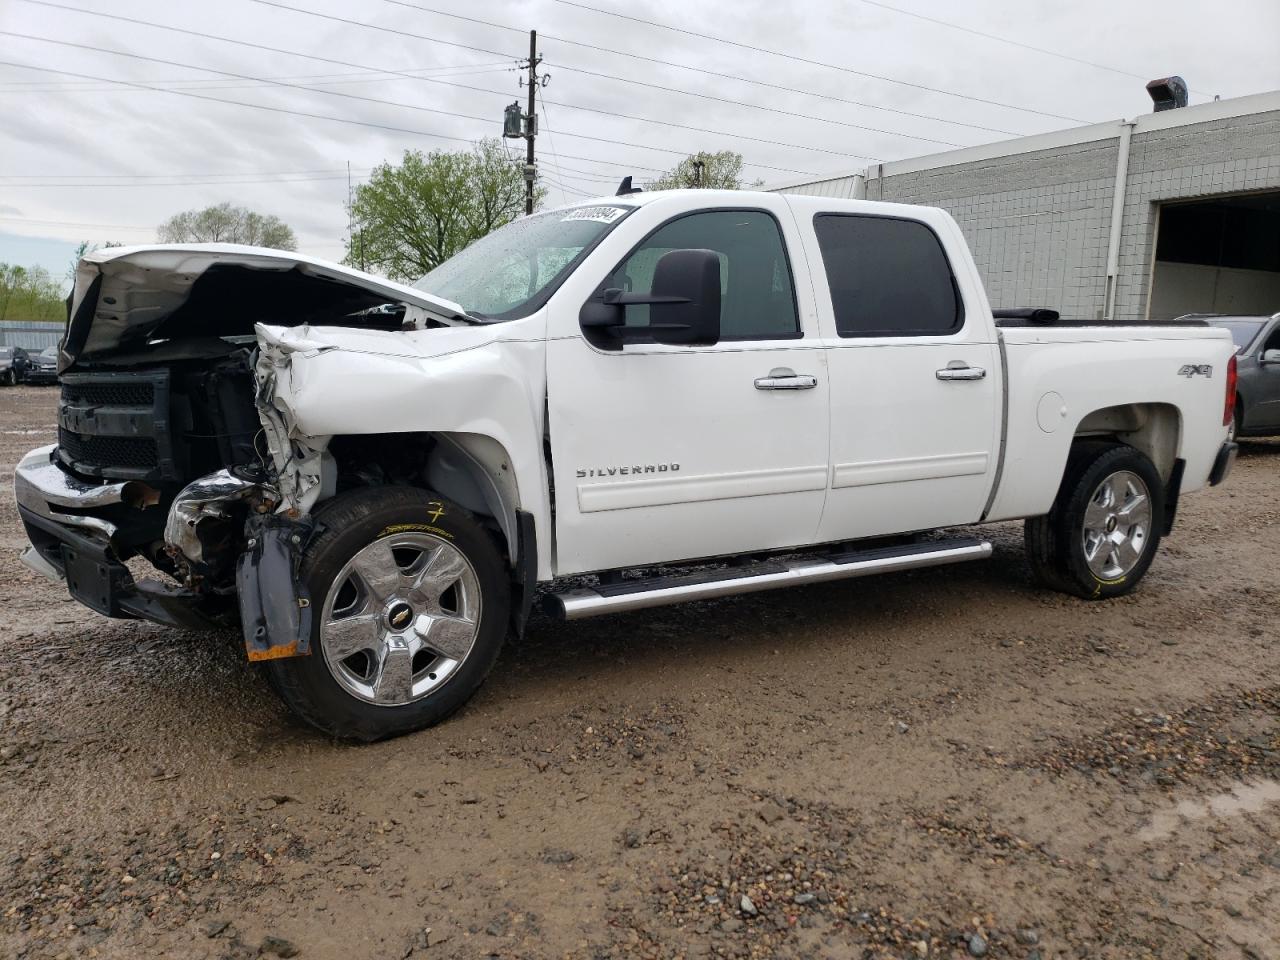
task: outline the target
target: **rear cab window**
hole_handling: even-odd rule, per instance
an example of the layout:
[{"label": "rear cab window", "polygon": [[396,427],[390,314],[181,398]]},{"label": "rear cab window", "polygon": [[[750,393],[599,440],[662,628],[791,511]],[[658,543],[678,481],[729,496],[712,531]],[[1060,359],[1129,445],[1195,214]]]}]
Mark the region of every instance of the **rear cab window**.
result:
[{"label": "rear cab window", "polygon": [[830,292],[837,333],[841,338],[941,336],[957,333],[964,325],[963,301],[941,241],[929,226],[916,220],[860,214],[819,213],[814,218],[814,227]]}]

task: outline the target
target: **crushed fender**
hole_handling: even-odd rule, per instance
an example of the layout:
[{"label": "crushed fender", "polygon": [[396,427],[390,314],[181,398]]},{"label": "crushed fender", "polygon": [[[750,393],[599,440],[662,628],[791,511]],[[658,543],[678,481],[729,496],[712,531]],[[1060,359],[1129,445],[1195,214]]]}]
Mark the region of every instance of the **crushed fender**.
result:
[{"label": "crushed fender", "polygon": [[314,528],[310,517],[294,519],[277,515],[251,515],[246,523],[249,548],[240,556],[237,567],[237,589],[247,656],[250,661],[262,661],[309,654],[312,622],[311,598],[299,574],[301,556]]}]

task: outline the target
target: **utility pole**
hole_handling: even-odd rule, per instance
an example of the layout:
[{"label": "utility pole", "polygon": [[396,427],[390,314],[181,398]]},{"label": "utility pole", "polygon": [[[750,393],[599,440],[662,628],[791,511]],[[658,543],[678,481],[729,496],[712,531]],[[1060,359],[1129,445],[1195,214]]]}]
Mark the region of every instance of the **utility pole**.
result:
[{"label": "utility pole", "polygon": [[532,215],[534,204],[534,188],[536,175],[535,156],[535,143],[537,124],[535,99],[538,80],[537,68],[540,62],[536,47],[536,31],[531,29],[527,80],[528,88],[524,135],[526,140],[526,161],[524,171],[526,186],[526,215]]},{"label": "utility pole", "polygon": [[504,108],[503,135],[505,139],[526,139],[526,156],[522,171],[526,186],[526,215],[532,214],[534,205],[534,189],[536,180],[535,143],[537,131],[536,96],[538,85],[546,86],[550,75],[539,75],[538,68],[541,60],[537,53],[536,31],[531,30],[529,57],[524,65],[527,69],[527,77],[520,77],[520,84],[528,88],[526,110],[522,113],[518,99]]},{"label": "utility pole", "polygon": [[348,223],[348,238],[353,267],[358,264],[360,270],[365,270],[365,263],[363,245],[363,234],[362,227],[357,227],[354,215],[354,196],[350,163],[348,159],[347,164],[348,205],[349,218]]},{"label": "utility pole", "polygon": [[699,157],[693,160],[693,165],[695,176],[695,188],[702,188],[704,185],[704,171],[706,164],[703,158]]}]

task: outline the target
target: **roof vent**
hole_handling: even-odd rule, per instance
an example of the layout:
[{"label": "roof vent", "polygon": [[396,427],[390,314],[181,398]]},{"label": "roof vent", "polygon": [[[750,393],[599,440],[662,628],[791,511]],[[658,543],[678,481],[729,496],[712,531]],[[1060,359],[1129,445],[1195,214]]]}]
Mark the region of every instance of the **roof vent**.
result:
[{"label": "roof vent", "polygon": [[1172,76],[1151,81],[1146,85],[1146,89],[1154,104],[1155,112],[1185,107],[1188,103],[1188,88],[1186,82],[1179,76]]}]

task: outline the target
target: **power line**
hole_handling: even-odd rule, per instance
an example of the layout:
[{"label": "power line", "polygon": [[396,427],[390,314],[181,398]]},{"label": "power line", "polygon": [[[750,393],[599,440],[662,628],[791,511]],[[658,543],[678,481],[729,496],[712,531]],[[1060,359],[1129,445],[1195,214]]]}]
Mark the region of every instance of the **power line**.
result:
[{"label": "power line", "polygon": [[340,180],[346,180],[345,175],[334,176],[303,177],[286,179],[276,178],[266,179],[218,180],[179,180],[136,182],[124,182],[104,183],[99,181],[81,182],[69,182],[65,181],[45,182],[8,183],[2,185],[9,188],[48,187],[66,188],[83,187],[106,188],[133,187],[163,187],[186,186],[307,183]]},{"label": "power line", "polygon": [[[491,63],[432,68],[415,68],[403,71],[391,77],[386,76],[387,70],[366,70],[350,73],[301,74],[263,78],[268,81],[277,80],[311,80],[317,83],[343,83],[382,82],[401,79],[405,73],[420,74],[432,74],[431,78],[468,75],[476,73],[512,70],[511,63],[504,61],[499,63]],[[0,87],[8,88],[0,92],[25,92],[37,89],[41,92],[63,89],[73,90],[106,89],[101,87],[92,87],[78,82],[58,83],[42,80],[0,80]],[[159,79],[141,81],[151,83],[196,88],[209,87],[228,88],[217,86],[231,83],[223,79],[206,79],[174,78],[169,80]],[[368,80],[354,79],[373,77]]]},{"label": "power line", "polygon": [[985,32],[966,26],[897,7],[877,0],[860,0],[862,3],[980,37],[1029,50],[1044,55],[1145,81],[1151,77],[1076,57],[1009,38]]},{"label": "power line", "polygon": [[[33,35],[0,31],[4,34],[158,63],[187,67],[234,78],[251,80],[384,105],[435,113],[459,118],[490,122],[488,118],[368,97],[338,91],[316,90],[286,81],[257,77],[119,51]],[[69,6],[47,0],[23,0],[28,3],[151,27],[208,40],[212,40],[364,70],[374,70],[367,66],[320,56],[292,51],[115,14]],[[682,127],[702,133],[710,133],[769,144],[826,153],[841,157],[860,156],[851,152],[812,147],[721,131],[715,131],[643,117],[627,117],[639,121]],[[257,3],[354,25],[403,35],[431,42],[452,43],[423,35],[413,34],[289,6],[268,0],[249,0]],[[649,144],[640,144],[562,131],[562,136],[675,154],[688,152]],[[484,89],[428,77],[419,77],[388,69],[383,71],[430,83],[437,83],[504,97],[503,92]],[[807,171],[744,161],[744,165],[779,172],[812,175]],[[144,83],[110,80],[106,82],[119,82],[137,88],[173,93],[184,92],[167,88],[158,88]],[[599,114],[612,115],[611,112],[561,103],[555,105]],[[219,102],[244,104],[239,101],[223,100]]]},{"label": "power line", "polygon": [[[79,85],[75,83],[0,89],[0,94],[29,94],[33,93],[90,92],[109,90],[110,87],[87,83]],[[263,83],[238,83],[227,80],[179,81],[168,85],[182,89],[234,90],[259,88],[275,82],[272,78],[266,78]],[[395,82],[406,78],[381,76],[369,79],[317,80],[297,85],[308,89],[330,86],[345,86]],[[508,72],[509,67],[438,74],[434,76],[415,78],[424,80],[437,81],[441,78]],[[165,81],[149,81],[159,83]]]},{"label": "power line", "polygon": [[[755,85],[911,117],[1014,136],[1020,135],[1015,131],[952,120],[948,118],[913,112],[851,99],[831,96],[739,75],[720,72],[699,67],[617,50],[550,34],[544,34],[545,38],[615,56],[621,56],[661,65]],[[559,68],[698,98],[706,99],[831,123],[953,146],[951,143],[894,131],[888,131],[781,110],[747,102],[728,99],[697,92],[662,86],[608,74],[599,73],[558,63]],[[387,3],[496,29],[520,32],[518,28],[473,17],[397,0],[382,0]],[[305,14],[334,19],[328,15],[288,6],[268,0],[250,0]],[[371,24],[362,25],[402,36],[415,37],[419,35],[408,32]],[[1050,114],[1060,119],[1073,119]],[[951,96],[964,96],[951,92]],[[360,22],[343,20],[348,23]]]},{"label": "power line", "polygon": [[[254,171],[193,173],[181,172],[154,174],[140,174],[136,173],[122,174],[0,174],[0,179],[73,179],[78,180],[101,179],[171,179],[184,177],[199,178],[230,177],[275,177],[341,173],[345,173],[347,168],[326,168],[322,169],[295,171]],[[357,168],[357,171],[371,172],[373,168]]]},{"label": "power line", "polygon": [[[86,44],[5,30],[0,30],[0,36],[8,36],[47,43],[153,63],[190,68],[242,80],[251,80],[288,88],[382,105],[411,109],[455,118],[489,122],[488,118],[480,116],[455,112],[413,104],[407,104],[338,91],[312,89],[303,85],[281,80],[274,80],[191,64],[185,64],[175,61]],[[165,92],[176,93],[183,91],[166,89]]]},{"label": "power line", "polygon": [[[858,157],[862,159],[878,160],[878,158],[849,151],[830,150],[825,148],[805,146],[742,134],[737,134],[640,116],[622,114],[617,112],[552,101],[556,106],[637,121],[647,122],[693,130],[697,132],[734,137],[738,139],[749,140],[769,145],[782,146],[825,153],[843,157]],[[399,36],[435,42],[444,42],[435,38],[407,31],[311,10],[291,6],[271,0],[248,0],[251,2],[352,26],[358,26]],[[950,146],[959,146],[958,144],[873,128],[858,127],[864,129],[896,136],[902,136]],[[396,0],[383,0],[385,2],[433,13],[441,12],[432,9],[419,7]],[[442,13],[442,15],[477,23],[488,23],[473,18],[451,13]],[[28,2],[54,6],[62,5],[49,3],[49,0],[24,0]],[[486,24],[508,30],[518,30],[516,28],[493,24]],[[749,163],[745,165],[771,169],[766,165]],[[80,11],[103,16],[115,16],[100,13],[96,11]],[[474,90],[461,84],[447,84]],[[579,135],[564,133],[565,136],[574,137]],[[419,78],[431,82],[433,78]],[[481,92],[492,93],[497,92],[485,90]]]},{"label": "power line", "polygon": [[[799,118],[947,146],[962,146],[953,142],[825,118],[772,107],[674,88],[637,80],[633,81],[580,68],[563,67],[576,72],[674,93]],[[205,39],[211,39],[235,45],[334,64],[353,67],[360,66],[348,62],[205,33],[106,12],[84,9],[44,0],[26,0],[26,2],[140,25]],[[432,42],[443,42],[431,37],[335,17],[261,0],[268,5],[326,19],[336,19],[342,22]],[[504,92],[458,83],[454,83],[434,77],[421,77],[402,71],[385,69],[377,72],[493,95],[505,96]],[[673,126],[686,126],[667,121],[617,114],[611,111],[548,100],[550,104],[573,110]],[[699,127],[685,127],[701,133],[711,133],[743,139],[754,139],[767,143],[822,151],[823,148],[805,147],[721,131],[709,130]],[[855,157],[875,161],[881,158],[844,151],[824,151],[843,157]],[[959,124],[993,132],[1013,134],[1013,132],[970,124]],[[860,105],[859,102],[836,97],[826,97],[839,102]],[[932,118],[903,111],[892,111],[927,119]],[[772,84],[763,84],[785,90],[794,89]],[[792,92],[806,93],[797,89]],[[469,21],[475,18],[461,18]],[[268,83],[272,78],[265,78]]]},{"label": "power line", "polygon": [[[1089,122],[1081,119],[960,93],[953,91],[858,70],[842,65],[811,59],[713,35],[673,26],[659,22],[592,6],[572,0],[553,0],[555,2],[600,14],[682,34],[755,52],[768,54],[808,65],[832,69],[849,74],[883,81],[921,90],[1032,114],[1079,123]],[[402,6],[415,6],[399,0],[382,0]],[[564,42],[573,42],[547,34],[548,39],[560,39]],[[620,53],[602,48],[596,48],[605,52]],[[654,59],[654,63],[665,63]]]},{"label": "power line", "polygon": [[[209,96],[188,91],[170,90],[130,81],[84,74],[61,69],[0,60],[0,66],[7,66],[130,86],[227,105],[233,105],[311,119],[325,120],[393,132],[473,144],[473,138],[442,134],[386,124],[301,111],[255,103]],[[571,159],[602,163],[660,173],[661,169],[624,161],[617,161],[564,154]]]},{"label": "power line", "polygon": [[0,216],[0,221],[10,222],[35,223],[50,225],[70,226],[109,229],[116,230],[144,230],[152,231],[156,229],[150,226],[132,225],[108,224],[37,219],[33,218]]}]

